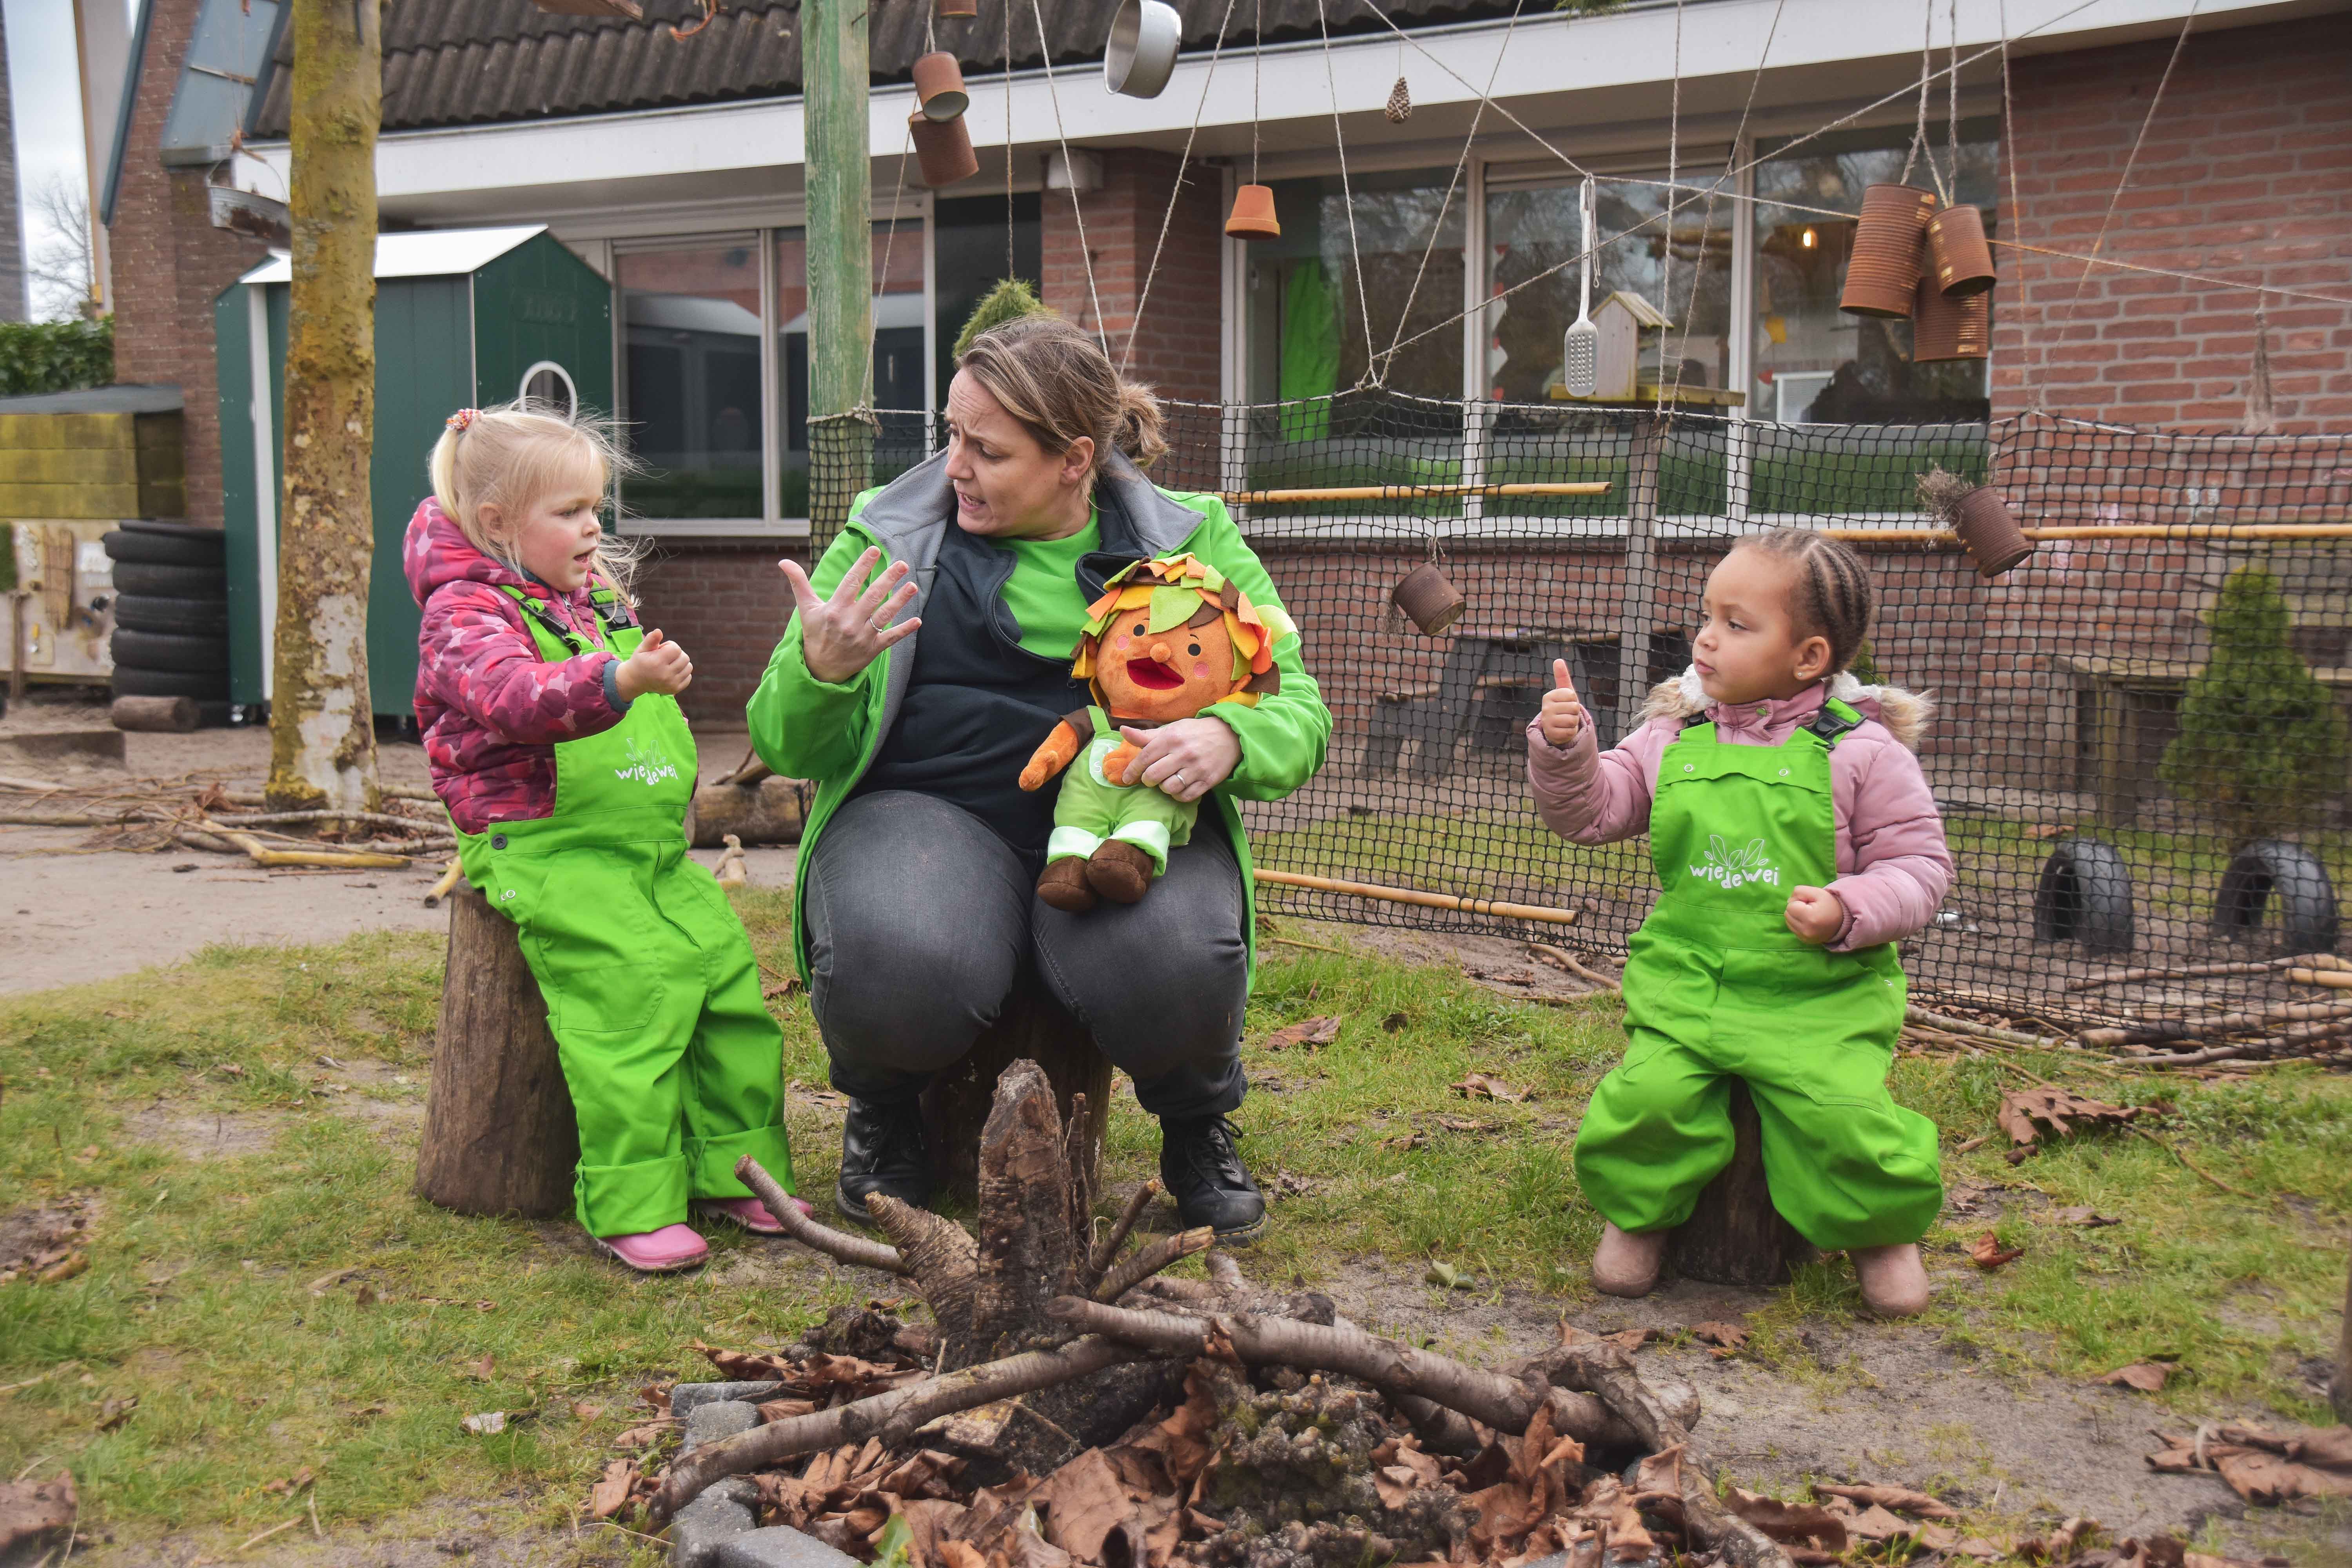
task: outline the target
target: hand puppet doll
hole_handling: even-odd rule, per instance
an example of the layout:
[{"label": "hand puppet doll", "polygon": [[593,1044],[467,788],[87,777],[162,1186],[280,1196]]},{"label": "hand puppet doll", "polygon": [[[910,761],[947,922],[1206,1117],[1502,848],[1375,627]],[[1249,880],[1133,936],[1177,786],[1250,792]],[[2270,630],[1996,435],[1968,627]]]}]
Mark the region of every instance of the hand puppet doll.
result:
[{"label": "hand puppet doll", "polygon": [[1259,609],[1216,569],[1185,554],[1135,563],[1111,576],[1076,651],[1072,677],[1088,680],[1095,702],[1061,719],[1019,775],[1020,788],[1032,792],[1063,773],[1039,895],[1049,905],[1076,914],[1093,909],[1099,898],[1129,905],[1140,900],[1165,868],[1170,850],[1189,841],[1199,803],[1178,802],[1154,785],[1121,782],[1139,753],[1120,730],[1146,730],[1202,714],[1220,703],[1255,704],[1261,695],[1279,689],[1271,647],[1273,635]]}]

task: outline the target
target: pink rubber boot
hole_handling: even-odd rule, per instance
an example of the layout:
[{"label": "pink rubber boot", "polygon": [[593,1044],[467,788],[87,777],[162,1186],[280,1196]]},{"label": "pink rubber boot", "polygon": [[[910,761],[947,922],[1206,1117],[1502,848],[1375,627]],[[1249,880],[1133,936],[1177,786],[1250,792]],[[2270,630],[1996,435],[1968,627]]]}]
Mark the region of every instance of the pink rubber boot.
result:
[{"label": "pink rubber boot", "polygon": [[[770,1236],[785,1234],[785,1227],[774,1218],[761,1201],[753,1196],[721,1200],[712,1199],[697,1200],[690,1206],[694,1212],[705,1217],[735,1225],[756,1235]],[[803,1217],[813,1215],[813,1206],[795,1195],[791,1200]]]},{"label": "pink rubber boot", "polygon": [[1667,1232],[1629,1233],[1605,1221],[1603,1235],[1593,1258],[1591,1273],[1593,1285],[1602,1292],[1620,1297],[1637,1298],[1649,1294],[1658,1282],[1667,1239]]},{"label": "pink rubber boot", "polygon": [[1850,1248],[1865,1305],[1874,1315],[1883,1319],[1896,1319],[1918,1315],[1930,1304],[1931,1286],[1916,1244],[1898,1244],[1885,1247]]},{"label": "pink rubber boot", "polygon": [[686,1224],[673,1224],[651,1232],[593,1238],[597,1248],[638,1272],[656,1273],[677,1272],[699,1266],[708,1260],[709,1251],[702,1237]]}]

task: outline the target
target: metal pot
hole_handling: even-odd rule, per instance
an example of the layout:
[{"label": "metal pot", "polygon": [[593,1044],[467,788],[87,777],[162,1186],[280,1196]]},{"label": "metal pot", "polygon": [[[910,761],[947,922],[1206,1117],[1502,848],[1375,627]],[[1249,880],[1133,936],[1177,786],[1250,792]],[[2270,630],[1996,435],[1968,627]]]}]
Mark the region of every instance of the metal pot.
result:
[{"label": "metal pot", "polygon": [[1244,184],[1238,188],[1231,214],[1225,225],[1225,234],[1236,237],[1279,237],[1281,232],[1270,187],[1261,184]]},{"label": "metal pot", "polygon": [[1990,294],[1983,292],[1955,296],[1939,289],[1932,273],[1923,270],[1915,291],[1912,314],[1913,362],[1921,363],[1970,359],[1980,360],[1988,358]]},{"label": "metal pot", "polygon": [[1981,294],[1994,288],[1996,274],[1980,210],[1972,205],[1953,205],[1933,215],[1927,226],[1928,266],[1937,288],[1945,294],[1959,297]]},{"label": "metal pot", "polygon": [[1121,0],[1107,39],[1104,67],[1107,91],[1143,99],[1155,98],[1164,89],[1172,72],[1181,39],[1181,17],[1165,0]]},{"label": "metal pot", "polygon": [[1460,618],[1466,605],[1466,596],[1433,564],[1426,562],[1413,568],[1391,591],[1391,601],[1423,633],[1433,636],[1444,632]]},{"label": "metal pot", "polygon": [[1980,486],[1966,494],[1954,510],[1953,528],[1982,579],[1995,579],[2012,568],[2032,552],[2036,545],[2027,539],[1998,491],[1990,486]]},{"label": "metal pot", "polygon": [[943,51],[935,51],[918,58],[912,68],[913,81],[917,90],[922,113],[934,121],[945,121],[961,115],[968,107],[969,98],[955,55]]},{"label": "metal pot", "polygon": [[965,19],[976,17],[978,14],[977,0],[938,0],[937,14],[939,17],[948,19]]},{"label": "metal pot", "polygon": [[930,120],[919,108],[911,114],[908,121],[922,181],[928,187],[937,188],[956,183],[977,174],[979,163],[963,117],[942,121]]},{"label": "metal pot", "polygon": [[1865,190],[1839,307],[1847,313],[1897,320],[1910,314],[1921,268],[1921,239],[1937,204],[1934,193],[1898,184],[1872,184]]}]

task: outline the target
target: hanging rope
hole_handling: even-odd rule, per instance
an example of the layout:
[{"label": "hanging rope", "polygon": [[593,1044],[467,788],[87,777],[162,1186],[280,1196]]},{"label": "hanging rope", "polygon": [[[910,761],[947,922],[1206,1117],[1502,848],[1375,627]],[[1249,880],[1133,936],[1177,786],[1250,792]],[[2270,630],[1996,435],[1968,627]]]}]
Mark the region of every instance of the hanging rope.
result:
[{"label": "hanging rope", "polygon": [[1959,85],[1958,0],[1949,0],[1948,50],[1948,163],[1955,195],[1959,187],[1961,164],[1960,147],[1958,134],[1958,96]]},{"label": "hanging rope", "polygon": [[[880,277],[876,281],[873,299],[879,300],[887,294],[899,208],[905,190],[907,165],[913,153],[912,127],[910,121],[905,130],[886,239]],[[870,411],[873,407],[875,372],[878,351],[879,310],[869,308],[868,361],[865,383],[866,401],[861,406]]]},{"label": "hanging rope", "polygon": [[1382,368],[1375,360],[1370,321],[1370,300],[1364,286],[1351,186],[1347,162],[1324,0],[1317,0],[1318,23],[1334,125],[1335,143],[1342,184],[1343,205],[1347,207],[1350,260],[1355,279],[1359,311],[1362,328],[1367,362],[1366,370],[1357,385],[1381,386],[1380,374]]},{"label": "hanging rope", "polygon": [[1017,278],[1017,268],[1013,201],[1013,95],[1012,48],[1013,36],[1012,0],[1003,0],[1003,44],[1005,120],[1004,141],[1005,176],[1004,195],[1007,247],[1004,279]]},{"label": "hanging rope", "polygon": [[[1390,346],[1381,356],[1381,374],[1383,382],[1396,353],[1397,346],[1417,300],[1417,295],[1450,207],[1454,193],[1462,181],[1483,120],[1487,95],[1482,94],[1435,222],[1431,226],[1430,234],[1402,310],[1399,313]],[[1495,79],[1508,50],[1525,0],[1517,0],[1490,72],[1486,93],[1491,93]],[[1402,50],[1400,47],[1400,76],[1402,79]]]},{"label": "hanging rope", "polygon": [[1066,138],[1051,58],[1051,47],[1042,16],[1040,0],[1030,0],[1041,49],[1041,58],[1055,118],[1056,134],[1070,183],[1070,195],[1098,344],[1108,359],[1108,339],[1085,228],[1076,169]]},{"label": "hanging rope", "polygon": [[[1723,175],[1717,188],[1735,181],[1738,153],[1752,111],[1787,0],[1779,0],[1750,83],[1740,120],[1733,136]],[[1716,191],[1708,192],[1701,230],[1700,264],[1695,265],[1685,308],[1684,335],[1686,343],[1690,321],[1695,319],[1696,297],[1704,272],[1706,236],[1711,229]],[[1674,388],[1678,400],[1683,383],[1684,356],[1678,356]],[[1732,193],[1737,206],[1736,189]]]},{"label": "hanging rope", "polygon": [[1227,0],[1195,113],[1182,150],[1148,270],[1137,302],[1120,363],[1122,375],[1129,365],[1175,209],[1185,184],[1185,172],[1190,166],[1190,154],[1197,135],[1236,0]]},{"label": "hanging rope", "polygon": [[[1683,0],[1675,0],[1670,113],[1668,188],[1671,193],[1678,185],[1679,126]],[[1668,328],[1661,331],[1659,342],[1662,362],[1666,340],[1665,331],[1672,328],[1671,273],[1674,250],[1673,226],[1665,225],[1660,246],[1661,274],[1658,310],[1668,321]],[[1663,409],[1665,392],[1663,362],[1659,380],[1659,406]],[[1695,278],[1704,264],[1704,232],[1702,228],[1700,258],[1694,267]],[[1679,390],[1680,359],[1678,355],[1675,382]],[[1687,316],[1684,331],[1687,337]]]},{"label": "hanging rope", "polygon": [[1256,0],[1253,37],[1253,110],[1252,121],[1251,184],[1259,184],[1259,163],[1262,116],[1261,96],[1264,40],[1263,0]]},{"label": "hanging rope", "polygon": [[2199,0],[2192,0],[2173,48],[2150,100],[2148,108],[2107,205],[2095,240],[2067,304],[2067,319],[2071,321],[2091,270],[2091,258],[2097,257],[2145,141],[2158,113],[2168,84],[2186,46],[2198,9]]}]

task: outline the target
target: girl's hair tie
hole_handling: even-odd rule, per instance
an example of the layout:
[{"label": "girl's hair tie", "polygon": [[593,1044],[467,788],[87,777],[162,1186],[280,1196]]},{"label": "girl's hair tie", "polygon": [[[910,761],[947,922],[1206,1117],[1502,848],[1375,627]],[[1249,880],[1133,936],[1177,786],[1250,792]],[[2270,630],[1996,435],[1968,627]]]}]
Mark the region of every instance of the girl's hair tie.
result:
[{"label": "girl's hair tie", "polygon": [[448,429],[463,433],[478,416],[479,411],[473,407],[462,408],[449,417],[446,422]]}]

